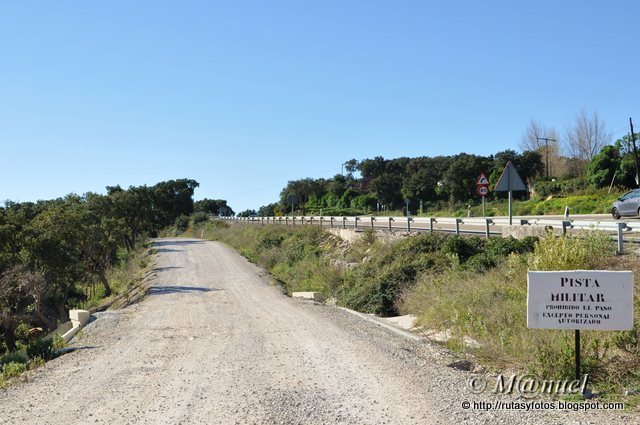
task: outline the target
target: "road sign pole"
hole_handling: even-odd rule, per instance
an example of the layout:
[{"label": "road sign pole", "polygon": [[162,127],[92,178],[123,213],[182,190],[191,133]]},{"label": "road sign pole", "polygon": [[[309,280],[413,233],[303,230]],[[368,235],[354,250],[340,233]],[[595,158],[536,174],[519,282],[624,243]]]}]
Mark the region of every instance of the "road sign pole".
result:
[{"label": "road sign pole", "polygon": [[485,218],[485,198],[486,197],[482,196],[482,210],[483,218]]},{"label": "road sign pole", "polygon": [[509,225],[512,225],[513,221],[512,206],[512,192],[510,189],[508,192],[508,205],[509,221]]},{"label": "road sign pole", "polygon": [[509,225],[513,225],[513,208],[512,210],[513,197],[512,193],[514,190],[519,191],[527,191],[527,187],[522,180],[517,171],[513,166],[512,161],[508,161],[503,172],[498,181],[493,191],[502,192],[508,192],[508,203],[509,221]]},{"label": "road sign pole", "polygon": [[581,364],[580,355],[580,330],[576,328],[575,333],[575,379],[579,381],[580,379],[580,362]]}]

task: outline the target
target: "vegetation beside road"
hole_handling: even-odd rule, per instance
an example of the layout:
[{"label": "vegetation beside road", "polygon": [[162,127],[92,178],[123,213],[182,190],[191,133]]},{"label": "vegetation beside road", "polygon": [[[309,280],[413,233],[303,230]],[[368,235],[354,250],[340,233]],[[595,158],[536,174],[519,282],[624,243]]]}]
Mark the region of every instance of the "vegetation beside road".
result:
[{"label": "vegetation beside road", "polygon": [[[527,200],[513,201],[513,215],[563,215],[567,206],[570,210],[570,214],[610,214],[613,202],[620,196],[620,190],[609,193],[606,189],[592,190],[587,194],[576,194],[564,196],[552,196],[542,199],[537,197]],[[428,217],[467,217],[470,211],[471,217],[482,217],[482,205],[461,205],[456,208],[443,207],[439,209],[425,212],[418,215]],[[508,203],[505,199],[486,203],[485,208],[485,216],[490,217],[508,215]]]},{"label": "vegetation beside road", "polygon": [[[38,339],[35,334],[46,335],[68,319],[68,310],[74,308],[105,308],[113,301],[124,297],[139,280],[139,271],[150,263],[147,238],[156,235],[160,229],[174,224],[180,216],[190,216],[194,211],[193,193],[198,184],[195,180],[181,179],[162,182],[150,187],[144,186],[123,189],[119,186],[107,187],[107,195],[91,193],[80,196],[73,194],[54,200],[19,203],[8,201],[0,211],[0,374],[5,377],[14,376],[38,359],[48,360],[51,356],[51,339]],[[228,208],[225,201],[204,201],[200,205],[203,209]],[[43,350],[29,349],[33,346],[40,346]]]},{"label": "vegetation beside road", "polygon": [[[615,258],[612,244],[607,236],[594,232],[583,239],[550,235],[542,239],[529,238],[522,240],[496,238],[486,239],[439,234],[425,234],[392,241],[379,238],[369,230],[358,242],[348,244],[318,227],[255,226],[213,221],[189,225],[186,235],[222,241],[232,246],[249,259],[269,271],[283,286],[286,292],[301,291],[320,291],[341,305],[365,312],[382,315],[415,314],[424,329],[447,331],[452,335],[446,344],[452,350],[470,355],[489,368],[527,371],[546,379],[563,379],[573,377],[573,333],[568,331],[526,329],[526,270],[601,269],[632,269],[638,282],[640,271],[635,254]],[[640,387],[640,333],[635,329],[628,332],[584,332],[582,346],[584,371],[590,373],[594,389],[608,398],[617,398],[624,389]],[[479,347],[465,345],[465,336],[479,342]],[[632,397],[624,400],[635,404],[639,401]],[[640,310],[640,304],[636,298],[636,315]]]}]

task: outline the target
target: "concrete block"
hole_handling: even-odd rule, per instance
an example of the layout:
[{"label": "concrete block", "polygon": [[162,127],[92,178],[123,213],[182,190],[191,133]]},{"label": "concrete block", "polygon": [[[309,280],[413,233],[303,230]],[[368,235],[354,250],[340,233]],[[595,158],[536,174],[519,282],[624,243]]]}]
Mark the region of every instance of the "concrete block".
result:
[{"label": "concrete block", "polygon": [[319,292],[293,292],[292,294],[292,298],[300,298],[312,300],[318,302],[323,302],[324,300],[324,296]]},{"label": "concrete block", "polygon": [[73,322],[73,327],[78,326],[83,327],[89,322],[90,318],[90,313],[85,310],[70,310],[69,313],[70,320]]}]

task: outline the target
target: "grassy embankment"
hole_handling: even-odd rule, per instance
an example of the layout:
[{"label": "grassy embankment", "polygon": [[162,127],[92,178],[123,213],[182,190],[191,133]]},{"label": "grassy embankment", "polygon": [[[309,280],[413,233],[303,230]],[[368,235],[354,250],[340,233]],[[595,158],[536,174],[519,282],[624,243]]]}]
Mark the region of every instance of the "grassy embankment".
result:
[{"label": "grassy embankment", "polygon": [[[548,237],[538,241],[495,238],[489,240],[438,234],[413,236],[396,242],[380,241],[370,231],[358,242],[350,245],[316,227],[302,227],[234,225],[216,221],[195,225],[186,234],[226,242],[252,261],[269,271],[283,286],[286,292],[305,290],[320,291],[336,299],[338,304],[358,310],[382,315],[415,314],[423,328],[448,331],[453,335],[446,345],[454,351],[472,356],[490,369],[527,371],[546,379],[570,378],[573,373],[573,333],[569,331],[526,329],[526,270],[599,269],[632,269],[638,279],[640,271],[635,255],[613,256],[614,249],[607,236],[594,232],[585,239]],[[635,329],[629,332],[583,332],[582,350],[584,370],[590,374],[594,389],[613,399],[622,394],[623,388],[640,388],[640,333]],[[471,348],[462,343],[466,335],[480,343],[480,348]],[[640,304],[636,298],[636,315],[640,310]],[[627,403],[638,403],[632,398],[626,398]]]},{"label": "grassy embankment", "polygon": [[[104,297],[104,287],[96,282],[78,284],[79,293],[85,296],[70,298],[70,308],[95,309],[106,309],[112,304],[122,304],[130,291],[140,284],[143,278],[143,271],[151,264],[153,251],[147,243],[142,243],[135,251],[128,253],[123,249],[118,255],[119,259],[114,266],[108,271],[107,276],[113,293],[108,297]],[[16,336],[18,348],[16,351],[0,356],[0,389],[6,387],[19,378],[22,373],[40,367],[46,362],[56,357],[58,350],[64,347],[64,343],[60,337],[56,336],[50,339],[39,339],[29,340],[28,334],[29,328],[28,324],[23,324],[18,327]]]},{"label": "grassy embankment", "polygon": [[[610,214],[613,202],[621,195],[617,192],[608,195],[606,190],[601,190],[596,193],[564,196],[545,199],[534,199],[513,202],[513,215],[558,215],[563,214],[567,205],[570,209],[570,214]],[[441,208],[427,211],[420,216],[466,217],[468,213],[468,206],[462,205],[455,208]],[[505,200],[486,202],[485,215],[489,217],[508,215],[508,202]],[[482,216],[482,205],[472,205],[471,210],[471,216],[476,217]]]},{"label": "grassy embankment", "polygon": [[[570,214],[610,214],[612,204],[621,194],[625,190],[617,189],[609,193],[607,189],[592,190],[583,193],[577,192],[549,197],[534,197],[526,201],[514,200],[513,205],[513,214],[518,215],[559,215],[564,214],[566,205],[570,208]],[[446,202],[441,202],[436,205],[425,205],[423,213],[416,214],[423,217],[466,217],[469,213],[469,204],[463,203],[452,206]],[[320,208],[305,210],[305,215],[344,216],[363,215],[367,212],[351,208]],[[504,216],[508,215],[508,201],[504,200],[487,200],[485,207],[485,213],[486,217]],[[482,217],[482,205],[477,197],[471,206],[470,211],[472,217]],[[389,216],[403,216],[403,212],[399,210],[394,210],[372,215]],[[417,210],[417,205],[411,204],[411,211]],[[302,211],[296,211],[296,215],[302,215]]]},{"label": "grassy embankment", "polygon": [[118,254],[118,260],[115,266],[108,271],[107,276],[112,292],[109,297],[105,297],[105,293],[104,286],[94,282],[83,285],[85,296],[83,300],[76,300],[75,304],[73,308],[80,308],[92,311],[101,310],[111,307],[120,308],[128,303],[130,296],[143,281],[149,269],[153,264],[152,256],[155,252],[148,240],[139,244],[134,251],[131,252],[121,249]]}]

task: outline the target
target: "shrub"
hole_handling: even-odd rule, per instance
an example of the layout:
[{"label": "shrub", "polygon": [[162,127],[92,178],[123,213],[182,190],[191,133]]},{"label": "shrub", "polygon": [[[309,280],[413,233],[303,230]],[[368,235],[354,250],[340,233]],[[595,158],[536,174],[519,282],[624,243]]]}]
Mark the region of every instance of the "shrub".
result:
[{"label": "shrub", "polygon": [[14,362],[10,362],[2,365],[2,373],[5,379],[16,377],[23,373],[26,369],[26,364],[22,363]]},{"label": "shrub", "polygon": [[535,245],[535,250],[528,258],[528,263],[530,270],[548,271],[559,270],[565,270],[588,269],[594,268],[603,258],[611,257],[614,253],[613,244],[610,238],[606,233],[597,231],[590,231],[585,234],[584,239],[577,236],[568,236],[564,235],[559,237],[551,234],[546,237],[539,240]]},{"label": "shrub", "polygon": [[396,303],[400,294],[412,286],[418,276],[428,270],[439,272],[450,268],[455,262],[454,257],[440,252],[425,252],[413,256],[398,255],[396,250],[392,249],[390,253],[386,253],[382,258],[373,260],[360,266],[345,276],[343,289],[338,293],[339,300],[347,307],[362,311],[388,316],[398,314]]},{"label": "shrub", "polygon": [[11,363],[22,363],[24,364],[28,362],[29,358],[26,352],[22,350],[18,350],[11,353],[6,354],[0,357],[0,367],[6,364]]},{"label": "shrub", "polygon": [[585,190],[589,187],[589,183],[585,177],[579,177],[572,179],[559,179],[555,181],[537,181],[534,185],[534,190],[537,195],[545,198],[551,195],[560,196],[566,196],[570,194],[575,194]]},{"label": "shrub", "polygon": [[32,359],[41,358],[46,361],[53,359],[55,356],[54,343],[52,339],[46,338],[39,338],[29,343],[26,350],[28,355]]},{"label": "shrub", "polygon": [[204,212],[195,212],[191,217],[191,221],[193,226],[195,226],[201,223],[206,222],[209,220],[209,216]]},{"label": "shrub", "polygon": [[471,257],[479,253],[484,246],[484,241],[477,237],[464,237],[456,235],[452,235],[447,238],[442,248],[442,252],[457,256],[461,263],[466,261]]},{"label": "shrub", "polygon": [[182,215],[178,217],[177,216],[175,223],[176,230],[181,233],[186,231],[188,229],[190,220],[188,216]]}]

